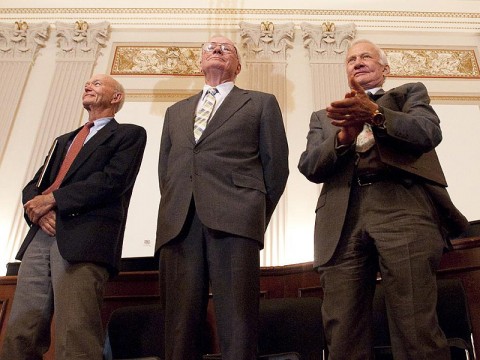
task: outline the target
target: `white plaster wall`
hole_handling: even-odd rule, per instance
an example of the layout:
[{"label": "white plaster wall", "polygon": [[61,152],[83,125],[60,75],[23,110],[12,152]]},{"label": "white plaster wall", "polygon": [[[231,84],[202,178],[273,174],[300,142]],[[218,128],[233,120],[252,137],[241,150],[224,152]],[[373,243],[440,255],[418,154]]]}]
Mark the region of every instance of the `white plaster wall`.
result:
[{"label": "white plaster wall", "polygon": [[[25,184],[25,180],[31,178],[33,174],[27,174],[26,170],[31,156],[37,130],[41,125],[41,118],[48,94],[55,64],[55,53],[51,51],[42,51],[31,68],[27,85],[25,87],[23,94],[7,144],[7,148],[0,166],[0,275],[4,274],[6,269],[4,265],[11,260],[7,256],[9,234],[16,225],[14,221],[15,214],[22,211],[20,206],[21,202],[21,190]],[[54,49],[56,44],[51,38],[47,44],[47,48]],[[20,226],[26,226],[22,222]]]},{"label": "white plaster wall", "polygon": [[[296,27],[293,48],[287,51],[287,85],[285,121],[290,150],[290,175],[284,196],[286,207],[286,238],[284,258],[276,265],[312,261],[314,210],[320,186],[308,182],[297,170],[298,159],[305,147],[310,115],[314,111],[310,68],[299,25],[300,21],[320,21],[308,16],[295,21]],[[36,132],[40,126],[55,66],[56,40],[52,29],[49,40],[33,64],[9,138],[7,150],[0,166],[0,276],[4,271],[3,264],[12,259],[7,256],[9,234],[17,224],[13,224],[14,217],[20,210],[20,192],[25,183],[33,174],[27,174],[27,165],[31,156]],[[172,102],[159,100],[155,101],[128,101],[117,117],[120,122],[136,123],[145,127],[148,133],[147,149],[134,192],[130,209],[124,246],[124,257],[148,256],[153,253],[156,219],[159,196],[157,174],[158,149],[165,110]],[[476,200],[480,175],[478,140],[480,129],[480,110],[478,102],[463,104],[453,101],[433,104],[441,119],[444,139],[437,150],[449,183],[449,191],[454,201],[470,220],[480,219],[480,208]],[[260,19],[246,14],[224,16],[214,15],[207,23],[177,16],[176,26],[163,25],[157,14],[133,14],[127,19],[118,19],[123,16],[109,15],[104,19],[97,13],[98,21],[109,20],[113,23],[109,40],[96,63],[94,72],[109,72],[113,43],[201,43],[214,34],[221,33],[239,41],[238,21],[258,22],[268,20],[279,23],[287,22],[281,17]],[[398,29],[378,30],[375,20],[368,22],[364,19],[340,19],[341,23],[356,20],[359,27],[357,38],[367,38],[386,46],[446,46],[479,47],[480,16],[472,19],[451,19],[456,31],[448,31],[449,21],[439,25],[439,29],[412,30],[409,25],[398,24]],[[302,1],[277,1],[271,9],[310,9],[313,5],[323,9],[353,9],[395,11],[439,11],[480,12],[477,1],[405,1],[401,3],[381,1],[328,1],[316,2]],[[202,77],[118,76],[128,91],[199,90],[203,84]],[[459,94],[480,95],[479,80],[422,79],[432,95]],[[216,8],[267,9],[272,5],[266,1],[185,1],[181,0],[167,6]],[[23,7],[42,8],[66,7],[66,1],[22,1],[2,0],[0,7],[0,22],[12,22],[8,14],[2,13],[2,9]],[[117,0],[115,6],[121,8],[159,6],[157,1],[140,0],[133,4],[129,1]],[[111,7],[106,1],[100,6],[98,1],[86,0],[80,4],[72,2],[72,8]],[[387,80],[386,88],[390,88],[416,79],[392,79]],[[32,22],[45,21],[40,14],[30,14],[26,9],[25,16]],[[244,63],[244,72],[240,74],[237,84],[243,86],[247,69]],[[68,11],[64,16],[73,22],[79,19]]]},{"label": "white plaster wall", "polygon": [[441,120],[441,125],[443,133],[443,139],[441,143],[437,148],[437,152],[442,165],[449,185],[448,190],[451,197],[456,205],[470,221],[480,219],[479,193],[480,177],[480,151],[478,135],[480,132],[480,106],[476,105],[446,105],[436,104],[434,107]]}]

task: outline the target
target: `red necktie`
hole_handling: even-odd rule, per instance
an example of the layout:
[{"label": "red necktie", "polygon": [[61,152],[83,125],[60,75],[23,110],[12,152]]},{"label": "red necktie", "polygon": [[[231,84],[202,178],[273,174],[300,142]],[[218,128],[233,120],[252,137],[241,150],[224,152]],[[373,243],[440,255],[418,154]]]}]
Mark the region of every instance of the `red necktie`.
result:
[{"label": "red necktie", "polygon": [[55,180],[47,189],[42,192],[43,195],[50,193],[55,190],[59,188],[60,185],[78,153],[79,153],[89,133],[90,129],[94,124],[93,122],[87,122],[82,129],[78,132],[73,141],[65,157],[59,170]]}]

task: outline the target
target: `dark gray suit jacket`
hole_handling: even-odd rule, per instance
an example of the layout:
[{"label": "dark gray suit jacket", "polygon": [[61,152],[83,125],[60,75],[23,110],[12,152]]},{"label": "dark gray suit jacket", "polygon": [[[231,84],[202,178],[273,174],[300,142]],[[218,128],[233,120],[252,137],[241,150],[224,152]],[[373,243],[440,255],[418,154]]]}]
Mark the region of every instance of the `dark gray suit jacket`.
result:
[{"label": "dark gray suit jacket", "polygon": [[194,115],[201,93],[179,102],[168,108],[166,112],[161,142],[159,164],[159,181],[161,196],[157,228],[156,250],[179,234],[186,219],[192,197],[195,203],[196,211],[202,223],[209,228],[257,240],[263,248],[264,233],[270,218],[284,190],[289,172],[288,167],[288,147],[281,113],[277,100],[273,95],[255,91],[243,90],[235,86],[215,113],[198,142],[195,143],[193,132]]},{"label": "dark gray suit jacket", "polygon": [[[466,228],[468,222],[452,203],[446,189],[446,181],[434,149],[440,142],[442,138],[438,117],[430,105],[430,100],[425,86],[421,83],[410,83],[390,90],[383,95],[376,103],[383,108],[386,121],[386,129],[373,128],[377,148],[382,162],[392,167],[414,175],[421,180],[437,209],[441,221],[440,226],[447,240],[452,237],[457,236]],[[323,184],[316,208],[314,264],[318,266],[325,264],[332,257],[340,238],[348,206],[351,184],[355,168],[355,152],[354,145],[345,152],[336,152],[335,147],[335,138],[340,128],[331,125],[331,120],[326,115],[325,109],[312,113],[306,149],[302,154],[298,165],[299,169],[310,181]]]},{"label": "dark gray suit jacket", "polygon": [[[65,260],[72,262],[94,262],[106,266],[113,275],[118,269],[122,248],[124,231],[131,194],[141,163],[146,143],[146,130],[140,126],[129,124],[120,124],[113,119],[86,143],[72,164],[61,185],[53,194],[57,203],[56,236],[60,253]],[[41,184],[37,187],[38,180],[43,171],[43,165],[31,181],[23,188],[23,204],[38,195],[54,181],[69,143],[80,129],[57,137],[58,142]],[[16,257],[20,260],[39,227],[30,223],[28,216],[24,216],[31,227]]]}]

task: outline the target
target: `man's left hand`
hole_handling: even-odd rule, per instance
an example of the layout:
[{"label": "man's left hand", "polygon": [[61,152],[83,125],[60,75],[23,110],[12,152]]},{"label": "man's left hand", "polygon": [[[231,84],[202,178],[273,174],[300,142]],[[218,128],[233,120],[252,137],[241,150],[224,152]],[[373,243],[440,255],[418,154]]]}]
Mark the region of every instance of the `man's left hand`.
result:
[{"label": "man's left hand", "polygon": [[28,217],[32,223],[37,224],[40,218],[52,209],[53,209],[56,203],[53,195],[54,194],[50,193],[45,195],[38,195],[24,204],[24,208],[26,212]]},{"label": "man's left hand", "polygon": [[365,91],[356,80],[352,76],[349,81],[352,91],[346,95],[344,99],[332,102],[326,109],[328,117],[332,119],[332,124],[341,127],[356,127],[363,126],[364,122],[369,122],[372,118],[372,114],[378,109],[378,105],[369,98]]}]

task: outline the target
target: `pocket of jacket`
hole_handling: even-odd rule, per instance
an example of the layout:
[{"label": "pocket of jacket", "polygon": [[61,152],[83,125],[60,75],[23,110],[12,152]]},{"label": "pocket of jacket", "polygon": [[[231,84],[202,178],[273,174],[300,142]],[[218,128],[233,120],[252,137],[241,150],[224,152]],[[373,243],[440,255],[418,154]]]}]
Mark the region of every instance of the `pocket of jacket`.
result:
[{"label": "pocket of jacket", "polygon": [[321,194],[318,199],[315,211],[316,211],[325,205],[326,201],[326,193],[321,193]]},{"label": "pocket of jacket", "polygon": [[235,186],[254,189],[266,194],[265,184],[264,184],[263,180],[261,180],[251,176],[234,172],[232,175],[233,182]]}]

